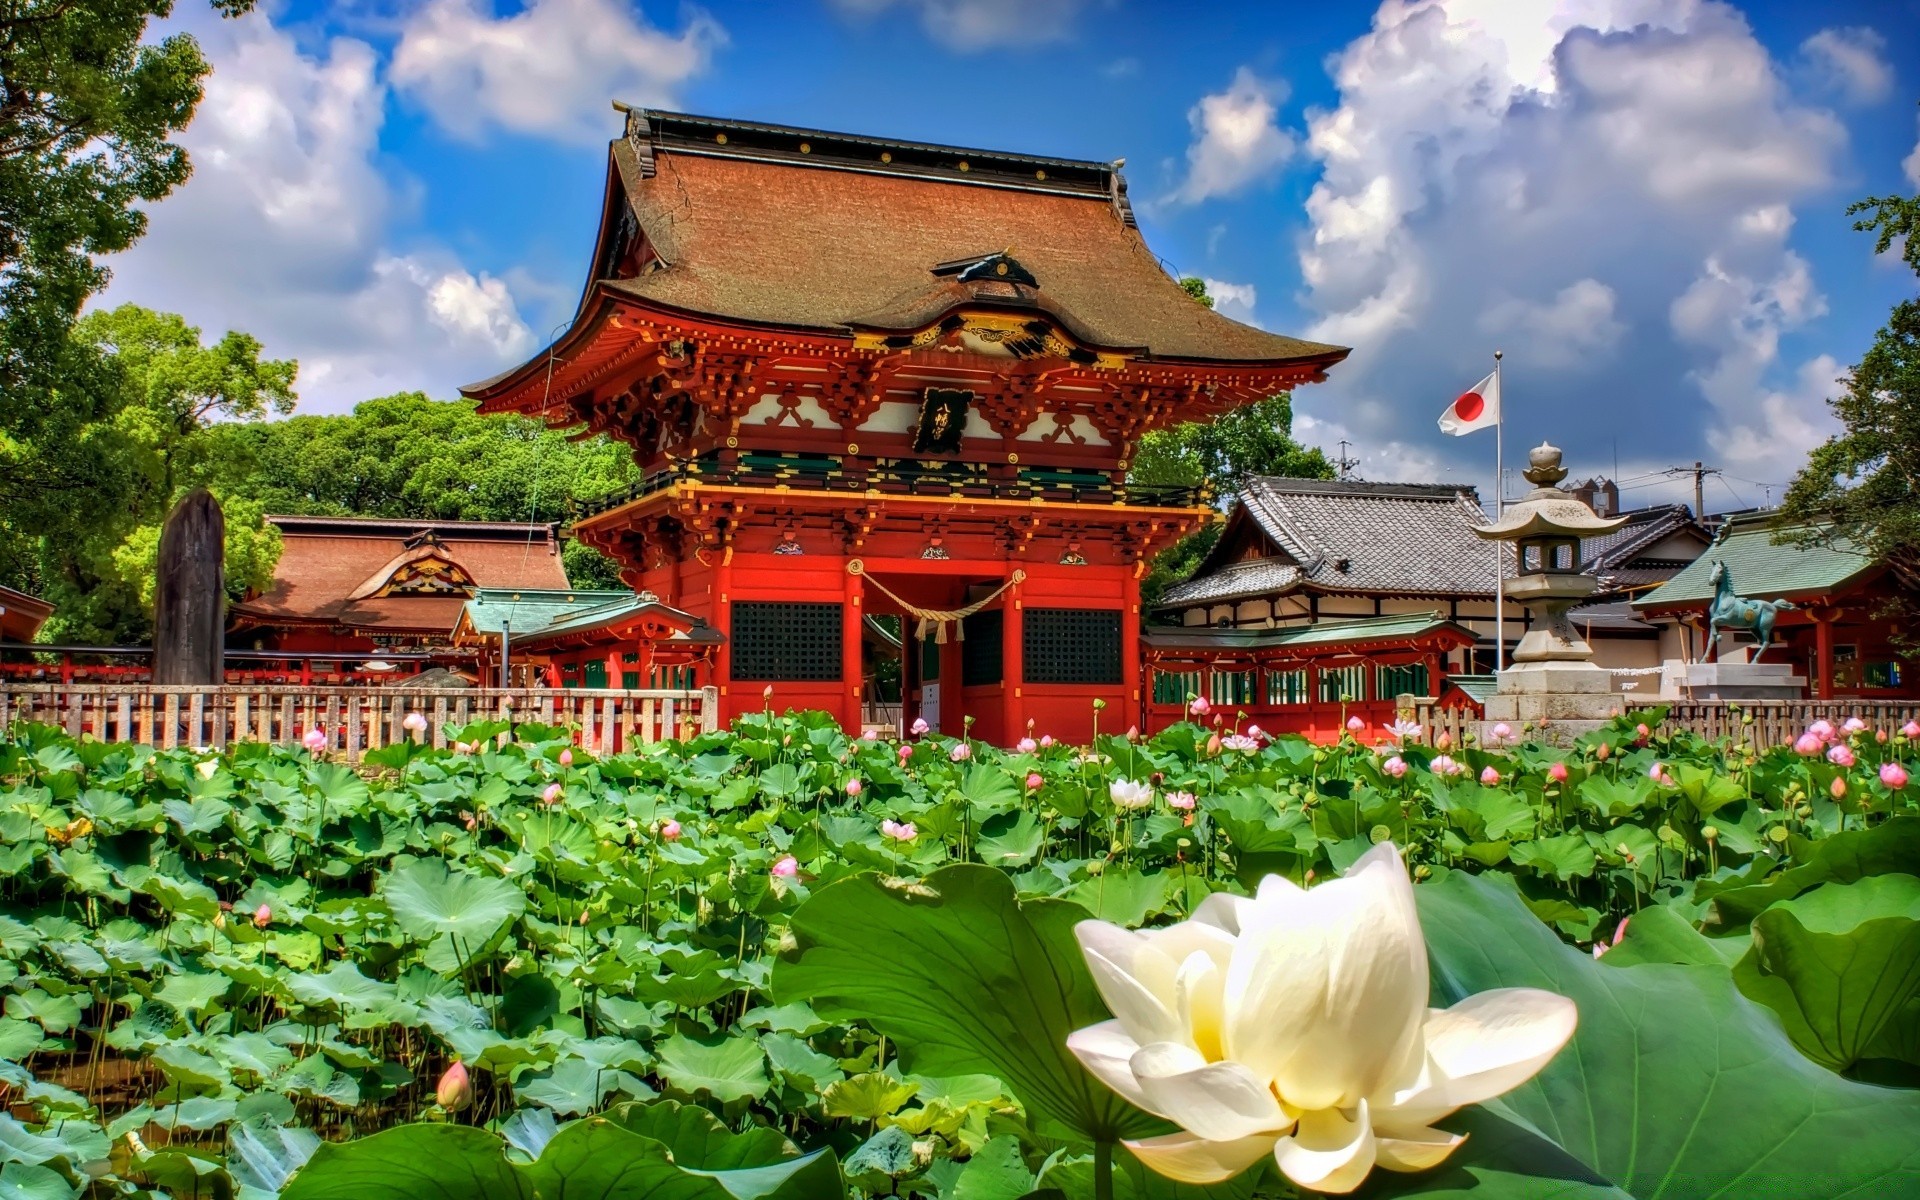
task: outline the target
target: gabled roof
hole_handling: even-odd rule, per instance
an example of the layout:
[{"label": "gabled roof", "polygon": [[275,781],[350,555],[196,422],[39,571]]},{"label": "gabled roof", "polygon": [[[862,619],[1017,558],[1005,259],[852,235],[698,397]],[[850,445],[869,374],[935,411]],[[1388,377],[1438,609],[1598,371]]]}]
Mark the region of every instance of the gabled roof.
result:
[{"label": "gabled roof", "polygon": [[[626,135],[612,143],[601,233],[575,327],[584,326],[598,296],[636,299],[656,308],[730,323],[851,336],[855,329],[911,329],[926,325],[961,303],[1047,315],[1085,346],[1134,351],[1156,359],[1259,363],[1306,360],[1330,365],[1345,358],[1348,349],[1274,334],[1232,320],[1193,301],[1149,250],[1135,225],[1121,176],[1112,164],[943,146],[650,110],[629,110]],[[1019,283],[1019,273],[974,276],[953,267],[1011,255],[1034,286]],[[537,360],[462,390],[480,396],[545,360],[545,350]]]},{"label": "gabled roof", "polygon": [[[1159,607],[1182,607],[1246,596],[1301,591],[1407,596],[1492,596],[1497,551],[1472,531],[1486,520],[1473,489],[1442,485],[1256,477],[1241,494],[1217,545],[1192,578],[1167,590]],[[1269,540],[1274,554],[1233,561],[1257,534]]]},{"label": "gabled roof", "polygon": [[1758,513],[1730,518],[1722,527],[1720,539],[1664,584],[1631,602],[1634,609],[1645,613],[1707,607],[1716,591],[1709,580],[1714,563],[1724,563],[1735,594],[1745,598],[1807,599],[1845,592],[1879,574],[1880,565],[1845,539],[1807,546],[1775,543],[1776,513]]},{"label": "gabled roof", "polygon": [[651,594],[622,591],[491,589],[482,591],[466,603],[454,630],[456,641],[496,641],[509,624],[513,646],[527,649],[605,631],[614,631],[650,619],[673,630],[672,640],[715,644],[723,640],[718,631],[702,623],[697,616],[664,604]]},{"label": "gabled roof", "polygon": [[1594,575],[1611,576],[1624,569],[1645,551],[1672,536],[1682,534],[1695,537],[1703,548],[1711,541],[1712,534],[1695,520],[1688,506],[1679,504],[1653,506],[1626,512],[1627,523],[1614,531],[1582,540],[1583,570]]},{"label": "gabled roof", "polygon": [[233,616],[253,625],[322,623],[374,630],[409,630],[444,634],[450,631],[466,599],[464,586],[460,591],[377,594],[397,570],[437,557],[455,563],[478,587],[566,587],[555,527],[547,524],[277,516],[265,518],[281,532],[282,550],[271,585],[263,594],[232,606]]}]

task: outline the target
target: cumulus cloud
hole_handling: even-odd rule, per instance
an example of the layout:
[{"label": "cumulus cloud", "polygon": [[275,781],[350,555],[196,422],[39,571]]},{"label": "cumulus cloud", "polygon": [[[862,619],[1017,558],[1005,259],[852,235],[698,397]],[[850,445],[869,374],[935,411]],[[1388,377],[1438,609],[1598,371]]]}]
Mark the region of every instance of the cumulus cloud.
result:
[{"label": "cumulus cloud", "polygon": [[395,88],[423,106],[439,124],[458,137],[476,141],[493,129],[583,143],[605,140],[608,98],[649,106],[671,104],[679,88],[705,69],[726,35],[716,21],[694,9],[677,34],[656,28],[627,0],[536,0],[512,15],[496,15],[491,0],[432,0],[405,19],[390,69]]},{"label": "cumulus cloud", "polygon": [[1920,189],[1920,139],[1917,139],[1913,150],[1902,162],[1903,171],[1907,179],[1916,189]]},{"label": "cumulus cloud", "polygon": [[917,15],[923,27],[932,38],[956,51],[970,53],[998,47],[1022,47],[1070,39],[1086,0],[832,0],[835,7],[852,16],[871,17],[896,9]]},{"label": "cumulus cloud", "polygon": [[303,411],[337,411],[375,395],[416,387],[444,394],[531,351],[533,341],[504,282],[466,268],[448,249],[428,244],[397,250],[386,243],[397,196],[375,163],[387,91],[371,46],[345,37],[307,53],[262,12],[195,30],[214,66],[199,113],[182,138],[194,160],[195,174],[177,193],[151,210],[149,234],[131,250],[110,261],[115,277],[101,303],[133,302],[180,313],[212,333],[239,328],[261,337],[270,355],[299,358]]},{"label": "cumulus cloud", "polygon": [[1225,315],[1246,323],[1253,323],[1253,313],[1257,298],[1256,285],[1228,282],[1207,277],[1202,279],[1208,294],[1214,301],[1215,309]]},{"label": "cumulus cloud", "polygon": [[1883,56],[1886,40],[1873,29],[1861,26],[1822,29],[1801,43],[1801,54],[1807,65],[1823,85],[1854,103],[1873,103],[1884,99],[1892,92],[1894,80],[1893,69]]},{"label": "cumulus cloud", "polygon": [[1284,85],[1264,80],[1242,66],[1226,90],[1205,96],[1188,112],[1194,138],[1188,149],[1185,178],[1165,202],[1186,206],[1214,197],[1233,195],[1272,175],[1292,157],[1298,147],[1294,136],[1278,124],[1278,104],[1286,98]]},{"label": "cumulus cloud", "polygon": [[[1714,0],[1565,0],[1546,9],[1487,0],[1383,0],[1369,31],[1330,60],[1339,103],[1308,113],[1307,153],[1322,166],[1298,248],[1311,336],[1357,348],[1353,358],[1300,400],[1313,416],[1334,412],[1358,442],[1432,444],[1443,462],[1469,463],[1478,449],[1428,432],[1444,400],[1479,375],[1496,344],[1506,351],[1510,442],[1548,436],[1577,456],[1619,436],[1687,461],[1765,423],[1754,418],[1781,375],[1798,379],[1799,367],[1780,361],[1780,334],[1809,323],[1825,308],[1806,266],[1788,248],[1796,205],[1831,185],[1846,131],[1827,110],[1795,98],[1784,72],[1734,8]],[[1779,420],[1776,450],[1783,459],[1805,451],[1813,426]]]}]

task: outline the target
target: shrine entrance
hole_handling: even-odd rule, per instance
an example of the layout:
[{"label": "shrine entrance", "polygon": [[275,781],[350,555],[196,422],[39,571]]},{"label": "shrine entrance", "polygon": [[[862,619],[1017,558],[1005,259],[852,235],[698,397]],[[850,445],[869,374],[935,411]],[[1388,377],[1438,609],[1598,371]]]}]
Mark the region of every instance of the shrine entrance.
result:
[{"label": "shrine entrance", "polygon": [[[972,736],[999,744],[1018,739],[1022,731],[1009,726],[1014,706],[1009,703],[1019,685],[1018,649],[1007,641],[1009,607],[1025,572],[984,574],[980,564],[926,563],[926,569],[880,571],[861,565],[866,616],[900,626],[899,666],[900,726],[906,728],[923,719],[933,731],[957,737],[971,728]],[[869,641],[865,670],[874,679],[882,674],[873,656],[882,652]]]}]

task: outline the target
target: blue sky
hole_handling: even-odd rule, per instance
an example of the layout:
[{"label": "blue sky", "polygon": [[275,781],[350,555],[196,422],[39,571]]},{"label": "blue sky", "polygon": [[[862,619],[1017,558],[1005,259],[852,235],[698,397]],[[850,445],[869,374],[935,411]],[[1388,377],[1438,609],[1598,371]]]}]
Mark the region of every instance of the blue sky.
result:
[{"label": "blue sky", "polygon": [[1708,506],[1760,503],[1830,429],[1823,400],[1914,277],[1849,230],[1844,205],[1863,194],[1920,190],[1920,3],[1727,4],[1708,0],[1431,0],[1311,5],[1146,3],[1142,0],[824,0],[695,6],[621,0],[433,0],[418,4],[279,4],[230,23],[187,0],[175,22],[202,39],[216,72],[188,136],[196,177],[153,211],[150,237],[118,261],[108,297],[180,311],[209,333],[246,328],[278,356],[300,358],[303,411],[340,411],[367,397],[415,387],[442,396],[529,354],[573,311],[598,208],[606,142],[620,127],[608,99],[871,134],[1126,162],[1147,239],[1172,269],[1209,278],[1230,316],[1356,348],[1331,382],[1301,391],[1299,434],[1329,447],[1346,437],[1366,477],[1492,482],[1488,438],[1445,439],[1432,424],[1441,407],[1506,351],[1510,456],[1545,437],[1567,446],[1577,472],[1619,472],[1636,503],[1682,494],[1643,475],[1698,458],[1724,468]]}]

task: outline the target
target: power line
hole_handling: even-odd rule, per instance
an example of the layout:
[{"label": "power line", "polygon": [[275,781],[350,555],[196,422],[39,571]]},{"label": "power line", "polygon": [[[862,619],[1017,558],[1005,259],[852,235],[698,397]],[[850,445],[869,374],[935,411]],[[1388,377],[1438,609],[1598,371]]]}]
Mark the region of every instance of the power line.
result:
[{"label": "power line", "polygon": [[1342,480],[1348,480],[1351,469],[1359,464],[1359,460],[1349,456],[1348,451],[1351,444],[1347,439],[1343,438],[1338,442],[1339,452],[1333,463],[1337,470],[1337,479]]}]

